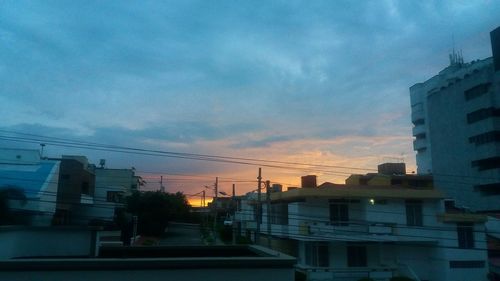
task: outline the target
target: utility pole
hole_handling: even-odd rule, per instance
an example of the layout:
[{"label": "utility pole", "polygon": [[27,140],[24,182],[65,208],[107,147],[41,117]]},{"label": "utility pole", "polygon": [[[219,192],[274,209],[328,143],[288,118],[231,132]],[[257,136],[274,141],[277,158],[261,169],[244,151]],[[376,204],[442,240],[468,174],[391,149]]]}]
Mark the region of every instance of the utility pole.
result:
[{"label": "utility pole", "polygon": [[214,207],[215,212],[214,217],[214,224],[213,228],[214,234],[214,243],[216,242],[217,238],[217,228],[216,230],[217,222],[217,207],[218,189],[218,177],[216,177],[215,186],[214,185],[215,196],[212,204]]},{"label": "utility pole", "polygon": [[236,224],[237,224],[235,220],[236,216],[237,208],[237,204],[235,196],[235,185],[233,182],[232,186],[232,190],[231,209],[230,208],[232,224],[231,226],[232,228],[232,243],[233,245],[236,244],[236,235],[237,229]]},{"label": "utility pole", "polygon": [[163,184],[163,176],[161,176],[160,181],[160,190],[163,194],[165,191]]},{"label": "utility pole", "polygon": [[259,166],[258,174],[258,178],[257,176],[258,182],[258,189],[257,206],[256,211],[257,217],[256,224],[257,222],[256,228],[255,239],[255,243],[258,244],[260,239],[261,217],[262,219],[261,191],[262,178],[261,173],[261,169]]},{"label": "utility pole", "polygon": [[266,182],[266,198],[267,218],[267,236],[268,248],[272,249],[271,248],[271,210],[270,191],[270,182],[268,179]]},{"label": "utility pole", "polygon": [[132,241],[132,245],[134,245],[136,241],[137,233],[138,220],[138,216],[133,216],[133,228]]},{"label": "utility pole", "polygon": [[205,190],[203,190],[202,193],[202,207],[205,207]]}]

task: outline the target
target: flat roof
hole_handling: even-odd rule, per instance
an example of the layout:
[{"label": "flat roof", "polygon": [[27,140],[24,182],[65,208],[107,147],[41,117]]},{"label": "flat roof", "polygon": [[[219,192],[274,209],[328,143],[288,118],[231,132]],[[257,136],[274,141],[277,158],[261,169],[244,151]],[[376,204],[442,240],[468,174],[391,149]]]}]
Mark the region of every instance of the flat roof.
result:
[{"label": "flat roof", "polygon": [[290,201],[307,198],[381,198],[416,199],[440,199],[445,198],[444,194],[437,189],[421,188],[413,188],[398,186],[383,186],[361,185],[351,185],[329,184],[320,188],[302,188],[290,190],[282,192],[271,193],[271,201]]},{"label": "flat roof", "polygon": [[231,268],[292,268],[296,262],[296,258],[259,246],[251,245],[241,246],[141,246],[134,246],[130,247],[120,246],[102,247],[100,257],[64,257],[30,258],[13,259],[0,261],[0,271],[38,271],[89,270],[137,270],[166,269]]}]

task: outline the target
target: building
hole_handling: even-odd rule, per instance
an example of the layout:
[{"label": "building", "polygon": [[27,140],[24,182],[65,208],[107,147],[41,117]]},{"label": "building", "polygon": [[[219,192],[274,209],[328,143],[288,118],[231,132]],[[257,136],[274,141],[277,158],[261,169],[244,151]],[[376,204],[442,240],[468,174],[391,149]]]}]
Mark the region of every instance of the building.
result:
[{"label": "building", "polygon": [[60,166],[58,187],[57,196],[57,207],[54,219],[53,224],[58,225],[87,225],[90,218],[85,215],[85,210],[90,206],[94,205],[95,183],[94,165],[90,164],[85,156],[76,156],[64,155],[59,159],[52,159],[60,161]]},{"label": "building", "polygon": [[86,217],[92,218],[91,224],[97,224],[113,222],[116,214],[125,207],[125,197],[131,195],[133,191],[138,190],[139,183],[139,179],[135,174],[134,169],[110,169],[102,166],[94,169],[93,171],[95,175],[95,187],[94,200],[95,204],[88,206],[84,212]]},{"label": "building", "polygon": [[[389,175],[388,174],[353,175],[346,180],[347,184],[323,183],[317,187],[301,188],[271,193],[269,203],[262,201],[263,212],[259,243],[298,258],[296,268],[306,276],[308,280],[338,280],[355,281],[367,277],[377,280],[388,280],[395,276],[406,276],[416,280],[440,281],[453,280],[487,280],[488,262],[485,229],[486,216],[477,214],[464,213],[448,204],[443,193],[433,187],[429,176],[407,175]],[[242,228],[240,234],[257,229],[250,222],[254,208],[249,207],[259,202],[249,200],[246,208],[242,207],[237,213],[237,218],[247,219],[240,224],[252,226],[250,230]]]},{"label": "building", "polygon": [[413,125],[414,146],[419,174],[432,174],[436,185],[457,201],[458,205],[476,211],[486,211],[491,212],[500,211],[500,65],[500,27],[491,32],[491,38],[493,57],[465,63],[461,55],[455,52],[450,56],[450,65],[428,80],[410,87],[411,111],[411,118]]},{"label": "building", "polygon": [[9,222],[16,224],[23,224],[41,226],[46,226],[51,225],[53,217],[56,211],[56,201],[58,189],[59,173],[60,161],[40,159],[40,154],[38,150],[0,148],[0,191],[8,192],[17,190],[18,196],[8,200],[10,211],[16,219],[16,222]]}]

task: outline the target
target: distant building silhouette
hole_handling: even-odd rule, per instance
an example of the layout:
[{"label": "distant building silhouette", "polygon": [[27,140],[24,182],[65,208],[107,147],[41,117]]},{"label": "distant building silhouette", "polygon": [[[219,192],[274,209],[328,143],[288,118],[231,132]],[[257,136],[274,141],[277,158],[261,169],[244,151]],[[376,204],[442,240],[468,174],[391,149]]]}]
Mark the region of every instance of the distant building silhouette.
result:
[{"label": "distant building silhouette", "polygon": [[453,197],[460,206],[469,208],[475,211],[500,211],[500,191],[500,27],[491,32],[491,38],[493,57],[464,63],[462,54],[455,51],[450,55],[450,65],[428,80],[410,87],[411,107],[411,118],[413,125],[414,146],[419,174],[433,174],[435,185],[445,191],[447,195]]}]

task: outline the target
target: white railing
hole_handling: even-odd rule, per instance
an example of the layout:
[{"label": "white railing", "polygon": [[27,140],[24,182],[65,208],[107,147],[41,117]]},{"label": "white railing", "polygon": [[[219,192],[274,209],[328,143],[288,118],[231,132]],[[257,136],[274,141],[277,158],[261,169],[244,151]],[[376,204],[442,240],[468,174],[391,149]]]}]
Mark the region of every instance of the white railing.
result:
[{"label": "white railing", "polygon": [[307,276],[307,280],[311,280],[318,281],[322,280],[347,281],[357,281],[362,278],[372,278],[376,280],[388,280],[394,276],[397,271],[397,267],[378,267],[356,268],[322,268],[308,267],[298,266],[297,268],[301,271],[305,272]]},{"label": "white railing", "polygon": [[342,223],[320,222],[303,221],[299,223],[298,235],[316,236],[314,235],[326,237],[324,236],[346,235],[350,236],[355,235],[394,235],[394,226],[390,224],[370,222],[356,222]]}]

